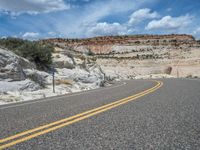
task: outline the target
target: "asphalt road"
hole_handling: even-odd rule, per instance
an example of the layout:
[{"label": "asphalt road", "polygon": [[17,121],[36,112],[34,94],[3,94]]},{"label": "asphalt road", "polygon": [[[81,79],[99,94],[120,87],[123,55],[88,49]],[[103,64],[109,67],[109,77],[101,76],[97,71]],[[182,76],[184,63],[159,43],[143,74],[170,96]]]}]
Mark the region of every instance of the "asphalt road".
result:
[{"label": "asphalt road", "polygon": [[143,149],[162,149],[183,149],[200,150],[200,80],[174,79],[160,79],[161,83],[149,80],[134,80],[121,82],[109,87],[102,88],[95,90],[56,97],[33,101],[0,106],[0,149],[21,149],[19,150],[46,149],[92,149]]}]

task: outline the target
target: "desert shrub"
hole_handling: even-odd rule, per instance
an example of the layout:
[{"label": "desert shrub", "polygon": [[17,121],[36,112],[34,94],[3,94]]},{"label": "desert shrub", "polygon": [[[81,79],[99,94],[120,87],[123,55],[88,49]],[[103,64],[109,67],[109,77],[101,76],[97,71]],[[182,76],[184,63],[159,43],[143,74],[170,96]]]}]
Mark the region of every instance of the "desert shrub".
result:
[{"label": "desert shrub", "polygon": [[97,59],[98,58],[94,56],[90,58],[91,60],[95,62]]},{"label": "desert shrub", "polygon": [[165,73],[170,75],[172,71],[172,67],[170,66],[168,67],[164,70],[164,74]]},{"label": "desert shrub", "polygon": [[186,76],[186,78],[190,78],[194,77],[190,74]]},{"label": "desert shrub", "polygon": [[140,44],[142,42],[138,41],[135,41],[135,44]]},{"label": "desert shrub", "polygon": [[77,57],[83,61],[86,59],[84,55],[77,55]]},{"label": "desert shrub", "polygon": [[13,51],[15,50],[26,42],[27,41],[17,38],[7,37],[9,38],[6,38],[0,39],[0,44],[1,46]]},{"label": "desert shrub", "polygon": [[94,53],[89,49],[87,54],[90,56],[94,56]]},{"label": "desert shrub", "polygon": [[36,83],[38,83],[41,87],[45,88],[46,86],[45,79],[43,77],[36,73],[28,75],[27,76],[28,78]]},{"label": "desert shrub", "polygon": [[45,45],[38,43],[40,42],[34,41],[30,41],[17,38],[7,38],[3,39],[0,39],[0,45],[3,47],[8,49],[12,51],[18,55],[27,59],[32,62],[36,64],[37,68],[43,70],[47,68],[51,65],[52,61],[52,53],[54,49],[51,45]]},{"label": "desert shrub", "polygon": [[53,48],[49,46],[43,45],[38,44],[40,43],[34,42],[27,42],[21,46],[17,49],[17,53],[21,56],[26,58],[31,61],[35,63],[39,70],[40,69],[44,69],[48,67],[50,64],[51,66],[52,60],[52,56]]}]

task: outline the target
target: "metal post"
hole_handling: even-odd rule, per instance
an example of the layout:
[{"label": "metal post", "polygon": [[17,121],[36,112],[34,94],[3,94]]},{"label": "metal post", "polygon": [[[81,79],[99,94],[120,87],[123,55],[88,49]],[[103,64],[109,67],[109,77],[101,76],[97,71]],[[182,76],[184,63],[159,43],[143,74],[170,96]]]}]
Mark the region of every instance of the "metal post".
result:
[{"label": "metal post", "polygon": [[53,93],[55,93],[55,74],[53,69],[53,75],[52,73],[53,77]]}]

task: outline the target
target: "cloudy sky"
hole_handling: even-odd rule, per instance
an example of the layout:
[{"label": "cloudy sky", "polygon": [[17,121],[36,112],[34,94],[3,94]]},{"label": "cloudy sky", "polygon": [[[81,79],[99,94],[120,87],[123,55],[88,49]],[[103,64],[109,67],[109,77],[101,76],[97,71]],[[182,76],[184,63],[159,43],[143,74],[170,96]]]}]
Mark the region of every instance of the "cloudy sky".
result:
[{"label": "cloudy sky", "polygon": [[180,33],[191,34],[200,40],[200,0],[0,0],[0,37],[12,36],[27,39],[37,39],[54,37],[75,38],[81,38],[108,35],[153,34],[161,34]]}]

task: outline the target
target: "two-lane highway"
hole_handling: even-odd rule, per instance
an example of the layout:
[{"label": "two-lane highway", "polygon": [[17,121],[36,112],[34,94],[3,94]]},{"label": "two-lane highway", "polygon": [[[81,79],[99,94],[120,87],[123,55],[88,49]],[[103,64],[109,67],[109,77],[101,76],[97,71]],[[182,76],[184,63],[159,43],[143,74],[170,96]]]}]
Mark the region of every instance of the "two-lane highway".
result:
[{"label": "two-lane highway", "polygon": [[0,106],[0,149],[8,148],[9,149],[200,149],[200,143],[200,82],[195,80],[177,79],[167,79],[158,81],[144,80],[133,80],[119,83],[113,86],[85,92],[45,99],[13,104],[9,105]]}]

